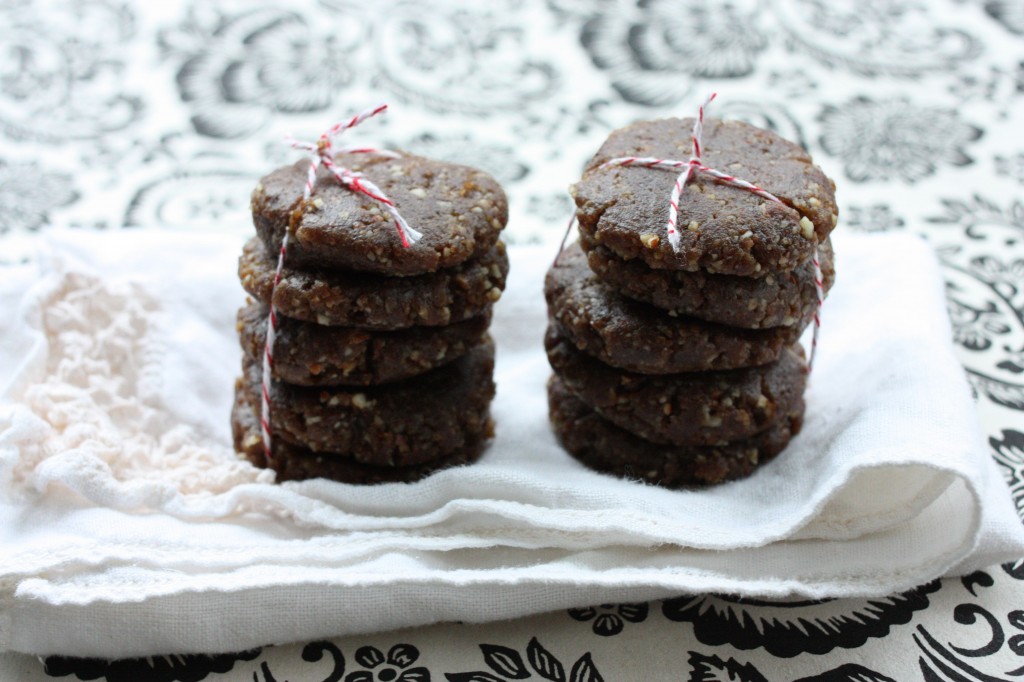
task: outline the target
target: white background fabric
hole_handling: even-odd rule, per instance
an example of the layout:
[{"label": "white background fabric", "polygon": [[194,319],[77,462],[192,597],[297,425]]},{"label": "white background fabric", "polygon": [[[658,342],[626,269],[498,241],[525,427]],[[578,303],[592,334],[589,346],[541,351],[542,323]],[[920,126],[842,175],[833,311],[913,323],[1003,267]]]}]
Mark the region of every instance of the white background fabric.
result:
[{"label": "white background fabric", "polygon": [[[993,463],[985,451],[964,378],[952,350],[937,263],[926,244],[909,236],[848,236],[837,239],[841,275],[828,301],[820,356],[808,389],[806,427],[778,459],[745,481],[701,491],[672,491],[588,472],[558,448],[548,426],[543,385],[550,372],[540,343],[546,316],[540,288],[552,248],[512,248],[512,277],[492,328],[498,342],[496,436],[483,461],[410,484],[350,486],[322,480],[276,485],[230,452],[228,413],[240,352],[230,319],[243,298],[232,271],[240,247],[237,237],[166,232],[89,235],[79,231],[43,233],[38,257],[24,266],[25,286],[11,286],[3,306],[20,312],[15,334],[33,336],[32,353],[18,352],[0,364],[12,368],[0,453],[8,490],[0,538],[8,551],[0,564],[5,607],[0,646],[22,651],[117,657],[172,651],[232,651],[277,642],[454,620],[481,622],[604,600],[639,601],[689,592],[725,592],[756,597],[885,596],[947,573],[960,574],[1024,554],[1024,533]],[[303,624],[251,616],[289,603]]]}]

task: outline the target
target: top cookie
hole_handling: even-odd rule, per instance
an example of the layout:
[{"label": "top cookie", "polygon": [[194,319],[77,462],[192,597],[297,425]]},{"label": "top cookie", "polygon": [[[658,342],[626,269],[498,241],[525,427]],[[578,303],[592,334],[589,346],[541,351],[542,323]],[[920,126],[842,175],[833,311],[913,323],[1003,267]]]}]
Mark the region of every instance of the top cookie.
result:
[{"label": "top cookie", "polygon": [[818,242],[823,242],[838,221],[833,182],[816,166],[803,148],[774,134],[739,121],[705,120],[703,132],[703,163],[708,166],[760,186],[780,199],[784,206],[742,189],[722,184],[699,172],[685,186],[679,202],[678,225],[681,238],[679,252],[674,251],[666,236],[670,194],[678,172],[639,165],[602,168],[601,164],[617,157],[653,157],[685,161],[690,157],[693,118],[639,122],[613,132],[588,164],[581,180],[573,188],[581,231],[625,259],[641,258],[651,268],[706,272],[760,278],[768,272],[791,271],[809,258]]},{"label": "top cookie", "polygon": [[302,200],[309,164],[306,159],[278,169],[263,178],[252,193],[251,207],[256,230],[271,253],[276,253],[286,230],[290,230],[288,260],[291,267],[329,267],[399,276],[423,274],[454,266],[490,249],[507,223],[508,203],[501,186],[488,173],[472,168],[409,155],[392,158],[371,154],[340,154],[335,157],[337,165],[362,173],[390,199],[409,225],[423,234],[423,238],[408,248],[403,246],[390,214],[381,203],[341,185],[331,173],[320,166],[310,201]]}]

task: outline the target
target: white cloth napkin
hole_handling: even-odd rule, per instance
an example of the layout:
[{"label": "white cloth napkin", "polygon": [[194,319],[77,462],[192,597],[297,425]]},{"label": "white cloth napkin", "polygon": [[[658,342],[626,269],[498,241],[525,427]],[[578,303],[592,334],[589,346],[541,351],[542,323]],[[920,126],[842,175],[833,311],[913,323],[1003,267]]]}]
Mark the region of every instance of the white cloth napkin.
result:
[{"label": "white cloth napkin", "polygon": [[358,487],[321,480],[274,485],[269,474],[238,460],[230,449],[228,417],[240,356],[233,315],[244,298],[234,275],[241,235],[127,231],[105,234],[53,230],[39,240],[38,256],[6,273],[0,285],[0,305],[6,314],[0,337],[0,650],[114,657],[174,651],[220,651],[450,620],[479,622],[592,603],[651,599],[704,590],[772,598],[880,595],[1024,555],[1024,532],[983,443],[962,370],[953,355],[937,263],[925,243],[900,235],[836,237],[838,281],[825,306],[820,351],[808,391],[805,429],[779,458],[746,480],[701,491],[671,491],[592,473],[559,449],[548,427],[544,385],[549,372],[541,342],[545,320],[541,283],[552,249],[511,248],[512,274],[492,328],[498,342],[496,438],[481,462],[410,484]]}]

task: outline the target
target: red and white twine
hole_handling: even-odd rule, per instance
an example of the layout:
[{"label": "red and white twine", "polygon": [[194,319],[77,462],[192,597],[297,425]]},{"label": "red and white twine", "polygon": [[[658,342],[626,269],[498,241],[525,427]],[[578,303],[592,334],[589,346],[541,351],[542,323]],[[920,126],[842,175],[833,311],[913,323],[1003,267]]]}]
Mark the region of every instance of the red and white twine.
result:
[{"label": "red and white twine", "polygon": [[[778,197],[751,183],[705,165],[702,160],[702,135],[705,109],[718,96],[713,91],[699,108],[691,135],[692,149],[690,158],[686,161],[648,157],[617,157],[603,163],[602,168],[617,166],[640,166],[648,168],[683,170],[676,178],[669,198],[669,212],[666,228],[668,239],[674,251],[678,252],[680,245],[680,236],[677,223],[680,197],[685,186],[697,173],[704,173],[714,178],[718,182],[745,190],[781,205],[785,205]],[[808,373],[812,368],[817,345],[820,326],[820,311],[823,304],[823,286],[817,245],[811,259],[814,269],[814,279],[817,301],[814,317],[814,325],[811,346],[807,366]]]},{"label": "red and white twine", "polygon": [[[337,165],[334,160],[335,154],[350,153],[363,153],[395,158],[401,156],[396,152],[365,147],[350,147],[335,149],[333,145],[334,137],[387,110],[385,103],[355,115],[349,119],[335,124],[312,143],[302,142],[289,138],[292,148],[308,151],[312,156],[303,193],[303,201],[308,203],[314,190],[318,168],[322,163],[344,187],[354,192],[360,193],[384,205],[394,221],[402,245],[407,248],[419,240],[423,235],[410,226],[401,215],[392,201],[373,183],[362,174]],[[261,427],[265,456],[269,464],[272,458],[272,442],[270,420],[270,393],[273,352],[278,326],[277,310],[273,302],[273,296],[282,275],[290,231],[286,229],[280,246],[274,278],[271,286],[269,312],[262,366]]]}]

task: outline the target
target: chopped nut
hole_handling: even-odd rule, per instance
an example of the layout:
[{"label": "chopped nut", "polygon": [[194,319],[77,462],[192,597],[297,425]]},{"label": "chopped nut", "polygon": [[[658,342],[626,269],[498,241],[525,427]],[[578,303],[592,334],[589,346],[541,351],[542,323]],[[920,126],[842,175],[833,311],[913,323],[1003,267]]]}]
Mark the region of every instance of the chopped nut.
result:
[{"label": "chopped nut", "polygon": [[759,408],[763,408],[767,406],[768,402],[767,398],[763,395],[759,395],[756,401],[756,406]]},{"label": "chopped nut", "polygon": [[410,190],[410,194],[422,199],[426,197],[426,191],[421,187],[416,187]]},{"label": "chopped nut", "polygon": [[364,393],[355,393],[352,397],[351,401],[353,406],[359,409],[365,409],[371,404]]},{"label": "chopped nut", "polygon": [[814,232],[814,226],[812,222],[805,216],[800,219],[799,224],[800,222],[801,233],[805,238],[809,239],[813,236]]},{"label": "chopped nut", "polygon": [[696,221],[692,221],[688,224],[687,229],[690,231],[696,232],[699,228],[699,223]]},{"label": "chopped nut", "polygon": [[821,203],[817,197],[812,196],[808,200],[811,206],[816,207],[820,206],[820,202]]},{"label": "chopped nut", "polygon": [[656,235],[648,233],[640,234],[640,239],[644,246],[649,249],[653,249],[657,247],[660,242],[660,238]]},{"label": "chopped nut", "polygon": [[314,197],[311,201],[312,206],[317,210],[323,208],[324,204],[322,197]]}]

